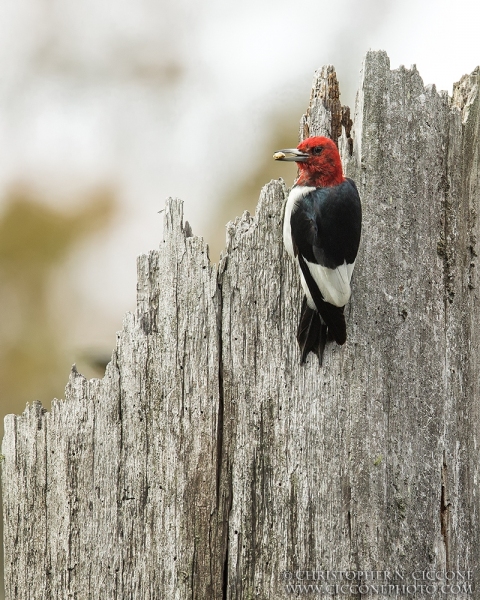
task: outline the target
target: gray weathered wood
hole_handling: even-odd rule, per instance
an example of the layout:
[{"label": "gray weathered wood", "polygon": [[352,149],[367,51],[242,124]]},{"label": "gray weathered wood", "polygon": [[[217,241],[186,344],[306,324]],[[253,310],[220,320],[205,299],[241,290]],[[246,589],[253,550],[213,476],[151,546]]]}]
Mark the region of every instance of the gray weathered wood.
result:
[{"label": "gray weathered wood", "polygon": [[[347,308],[348,338],[346,346],[327,345],[323,369],[312,358],[301,368],[295,335],[301,300],[297,269],[282,247],[282,206],[287,191],[282,181],[273,181],[263,189],[255,217],[246,214],[228,227],[227,247],[218,268],[209,264],[206,244],[183,225],[182,204],[173,200],[166,203],[165,240],[159,249],[139,259],[138,314],[127,316],[104,380],[87,381],[73,369],[64,401],[56,401],[48,414],[36,403],[21,416],[6,417],[3,474],[7,598],[172,598],[239,599],[291,597],[284,586],[306,571],[403,571],[410,584],[412,571],[469,571],[480,577],[479,461],[480,407],[480,314],[477,267],[480,178],[480,70],[460,80],[452,98],[424,85],[416,69],[391,71],[384,52],[369,52],[364,65],[353,123],[339,101],[338,84],[332,67],[316,72],[310,106],[301,123],[301,135],[337,135],[346,173],[357,181],[364,208],[363,238],[355,272],[352,302]],[[455,598],[480,598],[478,590],[456,593]],[[428,598],[451,597],[437,589]],[[395,593],[382,591],[376,598],[392,598]]]},{"label": "gray weathered wood", "polygon": [[139,258],[138,315],[127,315],[104,380],[87,381],[73,369],[66,391],[66,401],[55,401],[49,414],[36,403],[20,417],[6,417],[4,445],[4,488],[6,576],[7,598],[154,598],[221,597],[223,555],[218,557],[223,518],[218,520],[217,479],[217,453],[219,394],[219,348],[218,321],[221,307],[216,268],[209,263],[206,244],[182,225],[182,204],[178,201],[169,201],[166,212],[165,240],[159,250]]}]

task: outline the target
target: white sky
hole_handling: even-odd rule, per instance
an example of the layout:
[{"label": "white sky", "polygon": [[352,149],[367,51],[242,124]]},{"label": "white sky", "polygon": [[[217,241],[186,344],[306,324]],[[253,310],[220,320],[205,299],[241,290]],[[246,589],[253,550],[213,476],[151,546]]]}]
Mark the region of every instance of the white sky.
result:
[{"label": "white sky", "polygon": [[[110,184],[117,188],[122,207],[114,228],[73,258],[66,272],[74,272],[74,282],[85,313],[78,321],[82,330],[91,313],[103,318],[104,327],[96,326],[100,336],[120,327],[123,313],[134,308],[137,255],[157,246],[161,236],[161,217],[156,214],[170,194],[185,200],[185,214],[197,235],[206,233],[210,215],[222,200],[230,181],[247,177],[264,146],[270,117],[287,106],[307,106],[314,70],[328,63],[336,65],[345,104],[353,105],[361,62],[368,48],[387,50],[392,68],[415,63],[425,81],[451,93],[453,83],[480,63],[480,4],[474,0],[395,0],[303,0],[299,2],[279,0],[203,0],[202,4],[184,0],[83,0],[51,0],[46,4],[36,0],[3,0],[0,11],[0,187],[3,197],[10,184],[22,180],[41,192],[48,201],[61,205],[97,185]],[[180,70],[176,84],[164,85],[169,72]]]}]

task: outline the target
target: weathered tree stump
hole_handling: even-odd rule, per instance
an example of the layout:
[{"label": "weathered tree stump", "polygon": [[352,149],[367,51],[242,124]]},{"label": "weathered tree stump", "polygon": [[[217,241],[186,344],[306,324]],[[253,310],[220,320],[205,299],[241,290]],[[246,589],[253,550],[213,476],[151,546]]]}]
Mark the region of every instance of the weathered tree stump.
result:
[{"label": "weathered tree stump", "polygon": [[318,584],[346,599],[369,592],[379,599],[412,594],[405,587],[415,585],[418,598],[480,598],[474,582],[480,563],[479,474],[480,410],[480,311],[478,275],[480,168],[480,70],[461,79],[452,97],[425,86],[415,68],[391,71],[385,52],[367,53],[352,126],[348,111],[340,105],[336,78],[332,67],[317,72],[309,108],[301,124],[301,136],[324,134],[338,138],[346,173],[357,181],[364,210],[363,237],[354,275],[353,296],[347,311],[348,340],[344,348],[328,343],[322,369],[312,355],[302,367],[295,336],[302,296],[297,269],[282,247],[282,207],[287,191],[282,181],[273,181],[263,189],[255,218],[247,214],[228,226],[227,247],[218,267],[209,263],[207,245],[184,224],[181,201],[167,201],[164,240],[159,249],[138,260],[138,314],[127,316],[104,379],[88,381],[73,368],[64,401],[55,400],[49,413],[36,402],[21,415],[6,417],[3,473],[6,593],[8,599],[265,599],[320,592],[295,586]]}]

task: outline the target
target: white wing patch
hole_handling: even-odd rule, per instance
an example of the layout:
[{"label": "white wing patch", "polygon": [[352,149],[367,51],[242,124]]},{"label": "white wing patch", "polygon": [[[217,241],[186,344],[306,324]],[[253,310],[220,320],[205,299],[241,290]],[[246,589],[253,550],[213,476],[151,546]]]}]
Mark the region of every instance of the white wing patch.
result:
[{"label": "white wing patch", "polygon": [[[307,266],[325,301],[339,307],[345,306],[350,299],[351,293],[350,281],[355,263],[350,264],[344,263],[335,269],[331,269],[308,261],[304,259]],[[306,294],[308,303],[311,308],[315,307],[313,300],[302,273],[301,275],[302,286]]]}]

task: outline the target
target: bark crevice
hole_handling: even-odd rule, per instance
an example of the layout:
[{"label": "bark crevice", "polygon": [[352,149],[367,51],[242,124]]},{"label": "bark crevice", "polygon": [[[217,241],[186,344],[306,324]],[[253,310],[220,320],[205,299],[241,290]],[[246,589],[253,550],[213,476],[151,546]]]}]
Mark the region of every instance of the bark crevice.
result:
[{"label": "bark crevice", "polygon": [[[480,435],[480,301],[477,292],[478,191],[480,187],[480,140],[479,70],[463,80],[453,102],[424,84],[416,70],[391,70],[386,53],[368,52],[353,120],[341,103],[333,66],[317,71],[309,107],[301,122],[301,136],[326,135],[338,141],[346,174],[357,182],[363,203],[363,236],[355,269],[345,346],[327,345],[322,369],[311,355],[302,367],[296,337],[302,293],[297,266],[283,250],[282,209],[287,192],[282,181],[271,181],[262,191],[255,217],[246,213],[228,226],[227,249],[218,267],[209,263],[207,246],[184,221],[181,201],[169,199],[165,213],[165,238],[159,249],[139,258],[137,315],[127,315],[104,379],[88,381],[72,370],[65,401],[55,401],[49,413],[35,405],[5,420],[3,479],[5,527],[5,579],[8,600],[27,600],[32,589],[41,600],[55,600],[70,594],[79,598],[207,598],[213,600],[286,597],[283,575],[297,570],[403,572],[450,569],[474,572],[480,568],[480,466],[476,460]],[[480,598],[478,590],[468,600]]]}]

